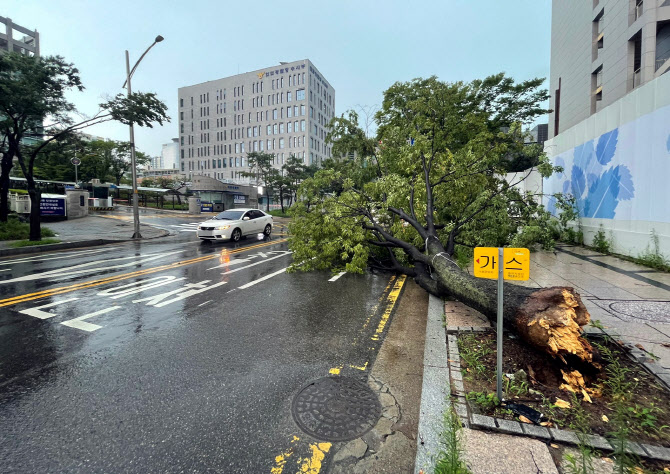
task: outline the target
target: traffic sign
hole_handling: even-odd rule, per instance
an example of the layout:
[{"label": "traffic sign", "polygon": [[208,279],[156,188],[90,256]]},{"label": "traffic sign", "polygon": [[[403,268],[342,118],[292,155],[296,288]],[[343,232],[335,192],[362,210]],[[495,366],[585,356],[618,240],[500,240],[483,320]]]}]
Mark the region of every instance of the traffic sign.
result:
[{"label": "traffic sign", "polygon": [[[504,248],[503,253],[503,278],[506,280],[529,280],[530,255],[529,250],[525,248]],[[491,247],[476,247],[474,251],[474,276],[479,278],[498,279],[499,267],[499,249]]]},{"label": "traffic sign", "polygon": [[76,166],[81,164],[81,160],[78,158],[72,158],[71,161],[72,164]]}]

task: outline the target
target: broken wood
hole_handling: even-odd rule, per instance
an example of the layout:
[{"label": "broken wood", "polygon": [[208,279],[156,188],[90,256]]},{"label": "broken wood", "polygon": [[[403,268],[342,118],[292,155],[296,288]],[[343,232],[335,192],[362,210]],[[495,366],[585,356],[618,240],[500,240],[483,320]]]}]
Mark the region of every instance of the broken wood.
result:
[{"label": "broken wood", "polygon": [[[569,287],[531,288],[504,282],[504,307],[503,320],[506,327],[515,332],[525,341],[539,349],[566,362],[566,357],[573,356],[587,363],[593,362],[593,348],[583,336],[582,327],[589,323],[590,316],[579,295],[574,289]],[[428,238],[427,249],[434,272],[431,278],[424,278],[421,274],[415,277],[417,283],[433,294],[453,297],[484,314],[490,321],[495,322],[497,317],[497,282],[493,280],[476,278],[463,271],[447,254],[437,238]]]}]

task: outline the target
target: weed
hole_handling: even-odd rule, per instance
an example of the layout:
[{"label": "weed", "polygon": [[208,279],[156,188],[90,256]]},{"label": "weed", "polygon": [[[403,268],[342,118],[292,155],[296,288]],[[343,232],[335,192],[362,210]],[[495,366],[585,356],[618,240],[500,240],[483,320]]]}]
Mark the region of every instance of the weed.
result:
[{"label": "weed", "polygon": [[444,416],[445,428],[441,436],[444,449],[439,452],[437,459],[435,469],[435,474],[467,474],[470,472],[467,468],[462,458],[463,452],[461,437],[462,431],[461,421],[451,405]]},{"label": "weed", "polygon": [[61,241],[57,239],[48,238],[38,241],[22,240],[13,242],[8,245],[13,248],[18,248],[34,246],[51,244],[60,243]]},{"label": "weed", "polygon": [[659,438],[667,436],[666,431],[670,428],[666,425],[660,426],[657,425],[658,418],[655,414],[664,413],[664,411],[653,403],[646,407],[636,404],[627,408],[632,422],[632,430],[639,433],[642,432],[652,437]]},{"label": "weed", "polygon": [[544,415],[547,419],[555,424],[559,427],[561,427],[565,424],[563,419],[564,415],[562,412],[556,410],[556,406],[548,399],[541,393],[542,400],[541,404]]},{"label": "weed", "polygon": [[458,339],[460,357],[466,363],[466,378],[468,376],[480,379],[489,380],[492,375],[490,368],[484,363],[484,358],[493,352],[491,348],[478,340],[474,334],[469,334]]},{"label": "weed", "polygon": [[651,230],[651,243],[652,249],[648,245],[646,250],[635,259],[636,262],[649,267],[665,271],[670,271],[670,262],[664,255],[660,253],[660,246],[659,237],[655,230]]},{"label": "weed", "polygon": [[599,319],[597,320],[591,320],[590,325],[593,327],[603,330],[605,329],[600,320]]},{"label": "weed", "polygon": [[599,229],[594,236],[592,244],[592,247],[599,252],[606,254],[610,253],[611,249],[611,242],[607,239],[602,223]]},{"label": "weed", "polygon": [[587,436],[590,432],[590,428],[591,420],[589,415],[584,409],[579,399],[575,393],[571,393],[571,407],[572,421],[569,426],[571,430],[574,430],[578,440],[577,448],[579,452],[578,457],[571,454],[566,455],[566,471],[571,474],[591,474],[595,472],[593,462],[594,458],[598,453],[587,444]]},{"label": "weed", "polygon": [[473,391],[466,394],[466,399],[474,403],[484,411],[489,411],[494,409],[499,406],[501,402],[496,395],[492,393],[476,392]]},{"label": "weed", "polygon": [[516,380],[516,377],[512,376],[513,377],[504,377],[503,382],[503,389],[506,395],[510,396],[519,396],[527,394],[529,389],[528,382],[524,380]]},{"label": "weed", "polygon": [[630,370],[622,366],[619,360],[618,354],[605,346],[596,344],[607,365],[605,371],[608,378],[602,383],[611,396],[613,412],[613,425],[614,429],[610,434],[613,439],[615,466],[615,472],[619,474],[625,474],[639,463],[636,456],[627,450],[628,443],[631,433],[631,420],[630,403],[636,384],[628,381]]}]

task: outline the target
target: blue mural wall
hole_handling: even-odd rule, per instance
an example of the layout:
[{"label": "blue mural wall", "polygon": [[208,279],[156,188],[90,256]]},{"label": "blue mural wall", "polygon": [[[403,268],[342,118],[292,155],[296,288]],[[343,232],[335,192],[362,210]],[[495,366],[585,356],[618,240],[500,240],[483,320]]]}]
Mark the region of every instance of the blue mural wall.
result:
[{"label": "blue mural wall", "polygon": [[652,221],[670,223],[670,106],[666,106],[625,124],[553,157],[554,164],[563,167],[564,171],[544,180],[545,203],[550,212],[556,214],[555,199],[551,195],[557,193],[571,194],[575,197],[581,217],[607,219]]}]

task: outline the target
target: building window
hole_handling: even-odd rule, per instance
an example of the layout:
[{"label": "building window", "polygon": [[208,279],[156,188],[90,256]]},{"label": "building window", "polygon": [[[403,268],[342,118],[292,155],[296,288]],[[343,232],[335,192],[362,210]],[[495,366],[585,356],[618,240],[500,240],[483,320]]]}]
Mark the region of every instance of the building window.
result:
[{"label": "building window", "polygon": [[274,134],[278,134],[278,126],[279,125],[275,124],[273,126],[273,132]]},{"label": "building window", "polygon": [[301,120],[301,131],[305,131],[306,127],[305,122],[305,120]]},{"label": "building window", "polygon": [[290,107],[287,107],[287,117],[292,117],[292,107],[288,106]]},{"label": "building window", "polygon": [[289,121],[288,123],[287,121],[287,133],[292,133],[293,123]]},{"label": "building window", "polygon": [[279,126],[279,133],[282,134],[284,133],[284,123],[280,123]]},{"label": "building window", "polygon": [[305,91],[304,89],[300,89],[296,91],[296,100],[300,101],[305,99]]},{"label": "building window", "polygon": [[303,116],[305,115],[306,106],[303,103],[300,107],[300,115]]},{"label": "building window", "polygon": [[276,120],[278,118],[278,114],[277,109],[273,109],[272,116],[273,120]]},{"label": "building window", "polygon": [[279,148],[282,149],[284,148],[284,138],[280,138],[279,141]]},{"label": "building window", "polygon": [[292,100],[292,92],[290,91],[289,90],[286,94],[287,100],[287,102],[291,102]]},{"label": "building window", "polygon": [[180,107],[183,107],[183,98],[180,98]]}]

